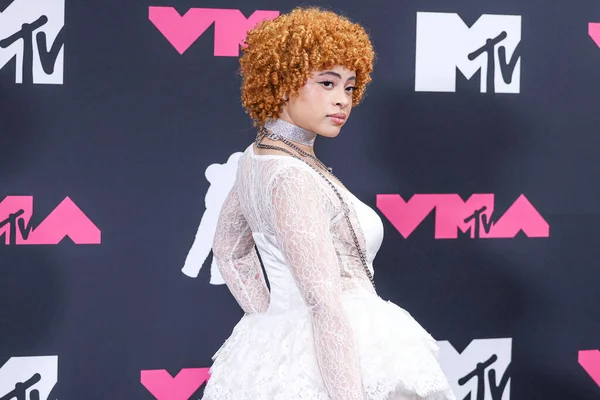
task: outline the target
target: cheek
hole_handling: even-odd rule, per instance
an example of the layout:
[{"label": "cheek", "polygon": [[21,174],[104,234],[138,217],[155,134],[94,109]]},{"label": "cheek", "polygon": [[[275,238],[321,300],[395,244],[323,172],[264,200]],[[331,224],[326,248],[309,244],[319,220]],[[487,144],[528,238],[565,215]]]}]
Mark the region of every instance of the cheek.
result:
[{"label": "cheek", "polygon": [[327,92],[319,87],[315,85],[316,86],[311,86],[305,89],[303,95],[303,100],[308,106],[314,107],[319,105],[326,100],[326,96]]}]

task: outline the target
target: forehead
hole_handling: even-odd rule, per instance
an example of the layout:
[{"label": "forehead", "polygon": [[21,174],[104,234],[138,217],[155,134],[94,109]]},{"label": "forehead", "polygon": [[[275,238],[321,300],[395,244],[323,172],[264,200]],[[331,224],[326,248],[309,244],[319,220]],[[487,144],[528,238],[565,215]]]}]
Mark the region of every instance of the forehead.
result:
[{"label": "forehead", "polygon": [[321,76],[340,77],[343,79],[347,79],[355,77],[355,71],[346,68],[342,66],[335,66],[328,69],[318,70],[314,70],[311,74],[313,78],[317,78]]}]

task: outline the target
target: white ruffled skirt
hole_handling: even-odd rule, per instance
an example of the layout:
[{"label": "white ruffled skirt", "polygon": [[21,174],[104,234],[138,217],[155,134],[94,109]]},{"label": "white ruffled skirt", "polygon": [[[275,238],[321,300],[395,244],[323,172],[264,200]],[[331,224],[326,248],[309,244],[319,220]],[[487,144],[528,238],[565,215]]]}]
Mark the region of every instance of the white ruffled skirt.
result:
[{"label": "white ruffled skirt", "polygon": [[[211,375],[204,392],[203,400],[329,400],[319,369],[315,349],[311,316],[307,308],[282,314],[272,314],[266,313],[245,315],[235,327],[231,335],[213,357],[214,362],[210,370]],[[344,294],[342,301],[352,327],[360,363],[365,399],[372,400],[455,400],[447,379],[438,362],[438,347],[436,342],[413,318],[407,311],[370,293]]]}]

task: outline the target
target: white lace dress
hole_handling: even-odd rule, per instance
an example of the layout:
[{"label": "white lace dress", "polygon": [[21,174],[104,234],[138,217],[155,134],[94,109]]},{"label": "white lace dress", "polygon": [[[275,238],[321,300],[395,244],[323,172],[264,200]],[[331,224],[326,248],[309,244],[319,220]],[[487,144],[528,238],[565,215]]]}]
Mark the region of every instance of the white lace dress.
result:
[{"label": "white lace dress", "polygon": [[[285,155],[256,155],[251,144],[240,158],[236,181],[222,208],[213,245],[213,252],[224,280],[245,313],[227,340],[214,356],[211,375],[204,392],[203,400],[363,400],[404,399],[454,400],[449,384],[437,361],[437,343],[405,310],[377,296],[365,274],[338,198],[321,176],[301,161]],[[351,210],[350,217],[370,267],[383,239],[383,224],[376,212],[342,187],[337,186]],[[256,244],[270,284],[269,292],[255,248]]]}]

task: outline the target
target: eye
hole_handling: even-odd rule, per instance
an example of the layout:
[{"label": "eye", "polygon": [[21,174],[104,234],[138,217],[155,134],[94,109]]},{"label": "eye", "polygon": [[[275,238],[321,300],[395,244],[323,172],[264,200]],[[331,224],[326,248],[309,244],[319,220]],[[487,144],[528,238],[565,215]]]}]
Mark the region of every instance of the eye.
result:
[{"label": "eye", "polygon": [[348,91],[350,91],[350,93],[354,93],[354,92],[356,89],[356,87],[352,86],[348,87],[345,89]]},{"label": "eye", "polygon": [[[331,81],[325,81],[323,82],[319,82],[319,83],[327,88],[333,88],[333,82]],[[326,85],[331,85],[329,86]]]}]

